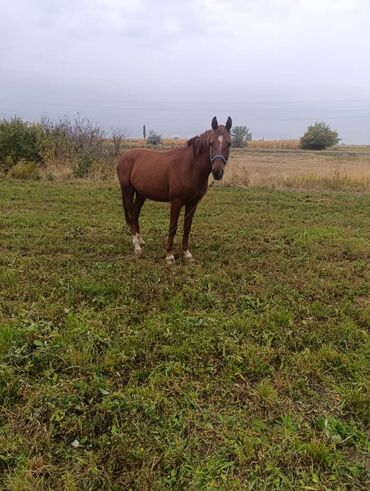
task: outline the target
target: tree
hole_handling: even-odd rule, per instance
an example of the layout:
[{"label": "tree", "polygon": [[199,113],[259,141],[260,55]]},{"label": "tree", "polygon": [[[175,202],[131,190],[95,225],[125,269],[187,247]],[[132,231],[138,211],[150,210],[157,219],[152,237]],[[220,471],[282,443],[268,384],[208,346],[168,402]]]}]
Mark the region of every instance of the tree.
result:
[{"label": "tree", "polygon": [[155,145],[162,143],[162,139],[161,135],[157,134],[155,131],[151,130],[150,129],[149,134],[146,140],[148,144]]},{"label": "tree", "polygon": [[247,146],[252,139],[252,134],[250,130],[245,126],[233,126],[235,127],[231,130],[232,140],[232,145],[237,148],[241,148]]},{"label": "tree", "polygon": [[339,143],[340,139],[337,132],[329,127],[326,123],[322,122],[316,122],[315,124],[308,127],[304,135],[300,139],[300,147],[303,149],[317,150],[321,150],[330,147]]}]

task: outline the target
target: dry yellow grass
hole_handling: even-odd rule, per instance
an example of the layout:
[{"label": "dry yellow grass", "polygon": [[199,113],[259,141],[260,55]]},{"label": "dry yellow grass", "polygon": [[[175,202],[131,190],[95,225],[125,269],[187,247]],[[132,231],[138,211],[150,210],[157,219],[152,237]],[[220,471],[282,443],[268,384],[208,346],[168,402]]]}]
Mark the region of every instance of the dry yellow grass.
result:
[{"label": "dry yellow grass", "polygon": [[47,161],[46,165],[41,168],[41,175],[43,179],[51,180],[62,181],[70,180],[74,178],[74,174],[73,170],[74,164],[73,162],[65,159],[55,160],[51,159]]},{"label": "dry yellow grass", "polygon": [[370,154],[359,154],[308,152],[298,151],[276,152],[261,152],[247,149],[243,150],[233,150],[223,182],[227,185],[280,188],[289,187],[348,187],[370,189]]},{"label": "dry yellow grass", "polygon": [[249,142],[249,148],[254,149],[289,149],[294,150],[299,149],[299,139],[291,139],[289,140],[253,140]]},{"label": "dry yellow grass", "polygon": [[[135,139],[131,138],[125,140],[124,145],[125,149],[130,148],[136,148],[145,147],[147,146],[147,142],[143,139]],[[173,138],[162,138],[162,143],[160,147],[172,147],[182,145],[186,142],[187,139]]]}]

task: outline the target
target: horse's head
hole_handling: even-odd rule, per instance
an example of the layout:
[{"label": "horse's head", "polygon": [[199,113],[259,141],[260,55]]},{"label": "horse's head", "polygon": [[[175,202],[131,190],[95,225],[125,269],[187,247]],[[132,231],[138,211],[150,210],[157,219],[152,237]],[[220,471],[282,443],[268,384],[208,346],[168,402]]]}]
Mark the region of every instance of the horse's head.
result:
[{"label": "horse's head", "polygon": [[232,125],[232,121],[229,115],[225,125],[218,125],[217,119],[215,116],[212,120],[212,130],[210,138],[210,157],[212,172],[212,174],[215,180],[219,180],[223,177],[226,164],[229,157],[231,142],[230,130]]}]

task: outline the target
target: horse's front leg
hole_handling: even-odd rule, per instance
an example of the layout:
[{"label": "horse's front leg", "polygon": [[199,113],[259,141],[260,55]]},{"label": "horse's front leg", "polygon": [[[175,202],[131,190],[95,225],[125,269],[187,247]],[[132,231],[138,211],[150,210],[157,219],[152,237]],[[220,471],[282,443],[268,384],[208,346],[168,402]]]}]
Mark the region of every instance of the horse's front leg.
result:
[{"label": "horse's front leg", "polygon": [[183,205],[182,201],[177,200],[171,202],[170,215],[170,219],[169,232],[167,241],[166,252],[166,260],[167,264],[173,264],[175,261],[173,250],[173,243],[175,235],[177,231],[177,225],[180,212]]},{"label": "horse's front leg", "polygon": [[189,237],[191,229],[192,223],[193,218],[198,204],[198,202],[194,202],[196,203],[191,203],[186,205],[185,209],[184,228],[182,244],[182,248],[183,258],[185,262],[190,263],[194,261],[193,257],[189,249]]}]

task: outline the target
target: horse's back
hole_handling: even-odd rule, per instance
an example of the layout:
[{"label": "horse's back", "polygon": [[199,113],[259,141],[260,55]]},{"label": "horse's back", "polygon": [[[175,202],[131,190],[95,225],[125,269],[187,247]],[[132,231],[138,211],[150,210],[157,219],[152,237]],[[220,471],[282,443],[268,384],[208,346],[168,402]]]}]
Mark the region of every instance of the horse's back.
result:
[{"label": "horse's back", "polygon": [[146,149],[133,149],[123,154],[119,159],[117,165],[117,172],[121,186],[132,186],[142,195],[158,201],[168,201],[169,197],[170,175],[172,166],[175,165],[178,158],[177,153],[172,150],[163,152]]},{"label": "horse's back", "polygon": [[148,167],[153,168],[154,166],[157,170],[162,167],[162,168],[167,167],[168,168],[175,159],[173,155],[173,151],[166,151],[164,152],[152,150],[150,149],[141,148],[137,149],[132,149],[122,154],[119,158],[117,164],[117,173],[119,174],[123,171],[128,170],[132,171],[134,166],[143,167],[143,168]]}]

